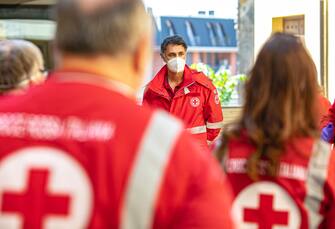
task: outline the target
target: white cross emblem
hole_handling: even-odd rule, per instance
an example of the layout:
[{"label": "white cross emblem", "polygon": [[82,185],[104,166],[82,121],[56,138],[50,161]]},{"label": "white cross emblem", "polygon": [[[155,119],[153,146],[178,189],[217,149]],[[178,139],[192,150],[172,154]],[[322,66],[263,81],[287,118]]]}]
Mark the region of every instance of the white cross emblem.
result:
[{"label": "white cross emblem", "polygon": [[290,195],[279,185],[273,182],[258,182],[248,186],[240,192],[234,201],[232,211],[237,220],[237,228],[282,228],[280,229],[299,228],[301,225],[301,217],[299,209]]},{"label": "white cross emblem", "polygon": [[200,99],[197,97],[193,97],[192,99],[191,97],[190,103],[192,107],[198,107],[200,104]]},{"label": "white cross emblem", "polygon": [[[2,159],[0,163],[0,177],[5,178],[0,180],[0,199],[2,200],[0,204],[1,209],[0,214],[0,228],[87,228],[93,209],[93,190],[90,180],[83,167],[75,160],[66,153],[58,149],[47,147],[32,147],[19,150]],[[34,206],[32,211],[24,211],[32,207],[32,196],[39,201],[33,203]]]}]

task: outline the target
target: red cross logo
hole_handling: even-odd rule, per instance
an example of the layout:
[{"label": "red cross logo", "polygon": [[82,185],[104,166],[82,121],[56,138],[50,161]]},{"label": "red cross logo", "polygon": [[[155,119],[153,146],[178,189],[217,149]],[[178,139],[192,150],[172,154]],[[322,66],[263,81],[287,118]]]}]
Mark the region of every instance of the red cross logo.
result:
[{"label": "red cross logo", "polygon": [[301,228],[301,216],[299,208],[295,202],[295,201],[286,190],[276,183],[267,181],[261,181],[250,184],[240,191],[233,202],[232,211],[236,218],[237,228],[248,228],[271,229],[277,226],[284,229],[295,228]]},{"label": "red cross logo", "polygon": [[200,104],[200,99],[196,97],[192,97],[194,98],[191,98],[190,103],[192,107],[198,107]]},{"label": "red cross logo", "polygon": [[273,195],[261,194],[260,195],[259,209],[255,209],[247,208],[244,209],[244,221],[246,222],[257,223],[259,227],[257,228],[262,229],[272,229],[272,226],[277,225],[287,226],[288,224],[288,212],[281,211],[277,211],[273,210]]},{"label": "red cross logo", "polygon": [[87,228],[90,222],[93,213],[94,199],[92,184],[86,171],[79,161],[72,157],[71,153],[54,148],[48,147],[27,147],[15,151],[0,160],[0,177],[6,177],[6,179],[0,179],[0,228],[27,228],[31,229],[46,228]]},{"label": "red cross logo", "polygon": [[29,174],[27,189],[22,193],[12,192],[8,191],[4,191],[2,199],[1,212],[21,214],[23,219],[23,228],[34,228],[38,229],[43,227],[43,220],[46,215],[51,215],[67,216],[69,213],[70,199],[69,195],[59,194],[50,194],[47,189],[49,176],[49,171],[46,169],[30,169]]}]

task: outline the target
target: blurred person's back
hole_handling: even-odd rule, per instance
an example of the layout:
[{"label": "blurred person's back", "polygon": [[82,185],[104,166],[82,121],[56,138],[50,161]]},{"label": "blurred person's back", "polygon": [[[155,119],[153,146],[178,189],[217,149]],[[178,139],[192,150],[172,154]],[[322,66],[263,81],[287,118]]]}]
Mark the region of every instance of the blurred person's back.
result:
[{"label": "blurred person's back", "polygon": [[292,35],[278,33],[271,36],[261,50],[252,69],[245,87],[245,103],[241,117],[238,121],[227,128],[223,135],[221,148],[218,154],[228,178],[232,185],[234,198],[232,210],[234,216],[236,216],[238,228],[335,228],[335,152],[331,150],[330,145],[320,139],[319,126],[319,97],[316,68],[300,40]]},{"label": "blurred person's back", "polygon": [[0,40],[0,94],[7,94],[9,93],[14,94],[21,93],[31,85],[36,84],[42,83],[44,80],[43,72],[44,70],[44,64],[42,54],[39,48],[32,43],[28,41],[22,40]]},{"label": "blurred person's back", "polygon": [[229,194],[229,190],[218,165],[207,153],[199,151],[189,135],[183,132],[182,124],[161,111],[154,111],[136,106],[134,94],[139,86],[151,56],[151,42],[150,23],[141,2],[137,0],[104,1],[86,0],[59,0],[57,11],[58,22],[55,42],[60,56],[57,70],[51,73],[47,82],[30,90],[24,95],[17,96],[0,101],[0,228],[180,228],[231,228]]}]

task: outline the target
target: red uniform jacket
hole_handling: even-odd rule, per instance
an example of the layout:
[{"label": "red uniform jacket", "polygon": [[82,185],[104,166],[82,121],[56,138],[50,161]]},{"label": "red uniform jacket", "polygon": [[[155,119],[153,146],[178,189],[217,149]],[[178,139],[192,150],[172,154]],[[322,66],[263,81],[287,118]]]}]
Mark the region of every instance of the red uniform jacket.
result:
[{"label": "red uniform jacket", "polygon": [[329,109],[331,106],[331,104],[327,98],[321,95],[319,97],[319,106],[320,114],[321,122],[323,117],[323,116],[327,115],[327,113]]},{"label": "red uniform jacket", "polygon": [[[328,112],[323,116],[321,124],[323,128],[325,126],[330,122],[334,124],[335,127],[335,100],[334,103],[330,106],[329,107]],[[335,135],[335,131],[334,129],[334,133]]]},{"label": "red uniform jacket", "polygon": [[209,228],[225,228],[232,227],[228,212],[229,206],[229,187],[225,184],[219,166],[205,153],[198,150],[188,135],[184,133],[182,124],[171,118],[164,112],[138,107],[133,100],[124,95],[116,84],[86,73],[70,72],[55,72],[45,84],[32,89],[26,95],[4,98],[0,102],[0,228],[25,228],[29,229],[52,228]]},{"label": "red uniform jacket", "polygon": [[167,66],[164,66],[157,74],[154,78],[148,85],[143,98],[143,103],[148,104],[154,107],[161,108],[183,120],[187,128],[199,141],[203,145],[213,142],[220,132],[223,125],[223,121],[222,110],[216,88],[212,83],[203,73],[192,70],[187,66],[185,65],[183,86],[176,92],[172,99],[163,85],[167,75]]},{"label": "red uniform jacket", "polygon": [[247,160],[255,150],[246,137],[242,137],[239,139],[231,140],[228,145],[226,158],[224,164],[228,179],[231,183],[233,188],[234,198],[232,211],[237,220],[237,228],[247,228],[253,226],[253,228],[274,228],[275,225],[281,228],[335,228],[335,152],[330,150],[330,145],[322,141],[317,141],[307,138],[294,140],[286,145],[285,152],[281,158],[279,171],[279,175],[275,178],[262,175],[262,170],[266,165],[266,161],[262,161],[260,165],[260,181],[254,182],[246,175],[246,166]]}]

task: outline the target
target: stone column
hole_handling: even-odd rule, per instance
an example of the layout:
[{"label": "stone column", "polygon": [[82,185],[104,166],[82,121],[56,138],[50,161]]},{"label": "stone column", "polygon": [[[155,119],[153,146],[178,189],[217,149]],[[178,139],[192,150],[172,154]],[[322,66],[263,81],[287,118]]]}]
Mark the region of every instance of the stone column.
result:
[{"label": "stone column", "polygon": [[244,74],[248,72],[254,61],[254,0],[239,0],[238,5],[238,62],[238,73]]}]

